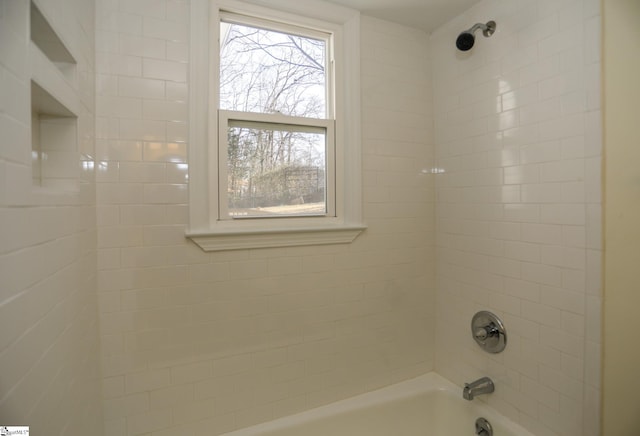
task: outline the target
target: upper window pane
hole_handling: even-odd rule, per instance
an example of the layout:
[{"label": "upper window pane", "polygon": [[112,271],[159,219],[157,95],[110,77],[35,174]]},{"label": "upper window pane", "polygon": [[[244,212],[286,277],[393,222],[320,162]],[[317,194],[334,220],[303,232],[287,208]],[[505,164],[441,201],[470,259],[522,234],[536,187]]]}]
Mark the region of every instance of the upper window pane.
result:
[{"label": "upper window pane", "polygon": [[221,22],[220,45],[220,109],[249,112],[270,113],[312,118],[327,118],[327,77],[326,72],[327,40],[319,39],[228,22]]}]

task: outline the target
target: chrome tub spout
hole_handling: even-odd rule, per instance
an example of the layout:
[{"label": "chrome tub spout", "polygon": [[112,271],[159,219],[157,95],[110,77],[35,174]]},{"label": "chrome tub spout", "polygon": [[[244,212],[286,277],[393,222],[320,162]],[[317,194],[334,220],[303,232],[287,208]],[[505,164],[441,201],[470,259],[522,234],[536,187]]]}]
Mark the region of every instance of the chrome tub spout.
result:
[{"label": "chrome tub spout", "polygon": [[470,383],[465,383],[463,390],[463,398],[470,401],[474,399],[475,396],[483,394],[488,394],[494,392],[495,388],[493,381],[488,377],[483,377],[479,379]]}]

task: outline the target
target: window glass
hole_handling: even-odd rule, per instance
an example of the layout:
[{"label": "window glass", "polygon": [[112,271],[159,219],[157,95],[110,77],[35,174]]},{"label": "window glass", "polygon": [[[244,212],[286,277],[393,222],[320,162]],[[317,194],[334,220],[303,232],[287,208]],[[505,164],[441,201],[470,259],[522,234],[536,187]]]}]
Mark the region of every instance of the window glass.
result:
[{"label": "window glass", "polygon": [[326,195],[326,130],[319,127],[295,126],[274,126],[269,123],[246,122],[230,120],[228,130],[227,155],[227,184],[228,214],[234,218],[264,218],[278,216],[325,215],[327,211]]},{"label": "window glass", "polygon": [[314,118],[328,118],[326,61],[327,57],[327,40],[320,39],[240,24],[222,21],[220,25],[220,77],[219,108],[225,110],[278,114]]}]

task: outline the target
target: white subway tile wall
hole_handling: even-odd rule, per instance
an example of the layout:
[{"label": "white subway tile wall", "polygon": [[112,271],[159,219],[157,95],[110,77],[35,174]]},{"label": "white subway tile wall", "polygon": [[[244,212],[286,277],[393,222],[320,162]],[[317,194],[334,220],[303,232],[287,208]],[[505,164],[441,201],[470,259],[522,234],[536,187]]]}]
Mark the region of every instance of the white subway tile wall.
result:
[{"label": "white subway tile wall", "polygon": [[[599,395],[601,276],[601,178],[599,4],[598,0],[485,0],[431,34],[437,167],[443,171],[436,176],[437,210],[436,232],[437,292],[435,370],[459,384],[488,374],[496,383],[496,392],[485,401],[538,435],[569,436],[597,436],[599,429]],[[482,352],[471,338],[468,325],[474,311],[491,309],[504,319],[509,335],[505,353],[493,356]],[[464,53],[454,49],[457,34],[477,22],[497,21],[497,32],[487,40],[477,31],[474,50]]]},{"label": "white subway tile wall", "polygon": [[189,2],[185,0],[97,1],[97,146],[98,274],[106,435],[211,435],[285,415],[433,370],[435,297],[434,223],[435,219],[430,71],[427,34],[401,26],[368,18],[362,20],[363,159],[366,232],[350,245],[287,248],[205,253],[184,237],[187,215],[187,91]]},{"label": "white subway tile wall", "polygon": [[[0,155],[0,218],[4,224],[0,239],[0,382],[0,424],[22,422],[43,434],[100,435],[103,413],[105,435],[217,434],[340,399],[434,369],[458,384],[489,374],[497,382],[496,394],[483,399],[539,436],[598,436],[599,423],[600,323],[602,260],[601,203],[600,21],[598,0],[484,0],[429,36],[405,27],[364,16],[362,22],[362,90],[364,214],[370,228],[351,245],[287,248],[205,253],[186,240],[188,172],[187,104],[189,0],[98,0],[95,12],[89,1],[41,0],[37,4],[78,58],[76,88],[81,105],[78,124],[79,192],[50,194],[34,190],[31,164],[27,2],[0,1],[0,127],[4,140]],[[505,353],[494,356],[479,351],[467,329],[473,312],[482,309],[496,311],[506,323],[510,336]],[[471,53],[456,52],[454,42],[458,32],[493,18],[499,29],[489,40],[479,35]]]},{"label": "white subway tile wall", "polygon": [[[95,143],[94,114],[94,90],[95,64],[93,3],[73,0],[38,0],[37,6],[72,53],[77,63],[74,74],[64,75],[46,59],[47,71],[31,71],[29,19],[30,2],[1,0],[0,5],[0,131],[3,137],[0,152],[0,346],[0,425],[28,425],[33,434],[69,435],[102,435],[102,428],[95,425],[102,421],[100,359],[96,289],[96,218],[93,161]],[[30,83],[32,75],[37,73],[40,78],[64,85],[78,102],[77,145],[74,137],[60,136],[59,141],[72,160],[56,164],[48,163],[47,169],[74,175],[73,184],[79,188],[72,192],[46,190],[34,185],[32,178],[31,110]]]}]

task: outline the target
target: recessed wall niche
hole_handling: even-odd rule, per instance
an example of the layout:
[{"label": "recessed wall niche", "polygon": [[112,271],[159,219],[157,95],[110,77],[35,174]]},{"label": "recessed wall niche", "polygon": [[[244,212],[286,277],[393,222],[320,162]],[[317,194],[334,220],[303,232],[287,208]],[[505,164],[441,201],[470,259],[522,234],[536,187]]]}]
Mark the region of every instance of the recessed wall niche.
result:
[{"label": "recessed wall niche", "polygon": [[31,87],[32,127],[32,172],[34,186],[53,188],[68,191],[77,189],[79,176],[79,156],[77,148],[77,116],[68,109],[41,87],[32,80]]},{"label": "recessed wall niche", "polygon": [[63,74],[68,79],[74,80],[75,76],[77,63],[72,54],[55,31],[43,14],[33,1],[30,4],[30,34],[31,40],[42,52]]},{"label": "recessed wall niche", "polygon": [[80,158],[78,150],[78,93],[76,83],[76,62],[69,49],[58,35],[51,23],[33,1],[30,4],[30,24],[31,92],[32,176],[33,186],[59,192],[77,191],[79,186],[80,168]]}]

